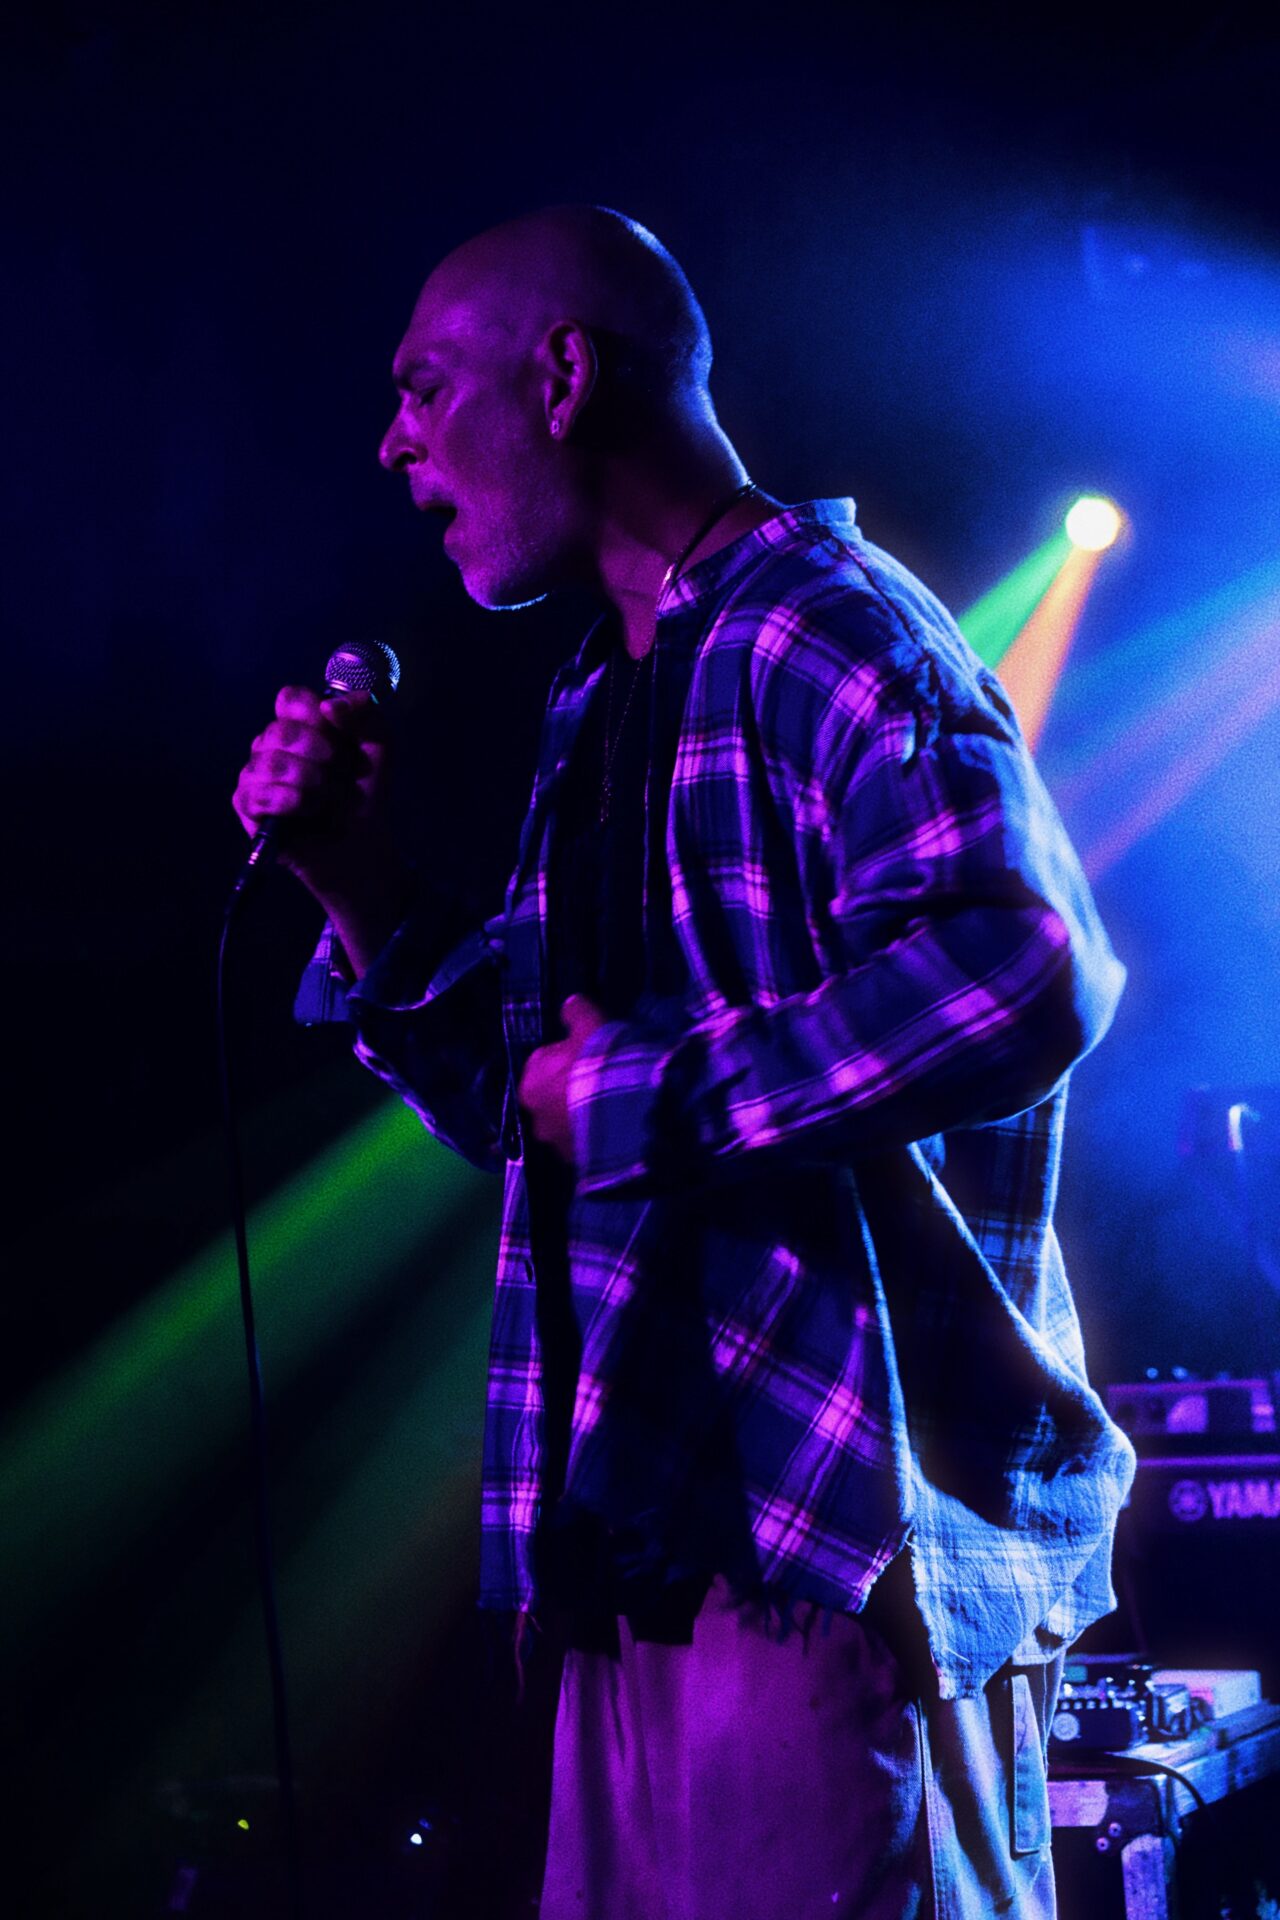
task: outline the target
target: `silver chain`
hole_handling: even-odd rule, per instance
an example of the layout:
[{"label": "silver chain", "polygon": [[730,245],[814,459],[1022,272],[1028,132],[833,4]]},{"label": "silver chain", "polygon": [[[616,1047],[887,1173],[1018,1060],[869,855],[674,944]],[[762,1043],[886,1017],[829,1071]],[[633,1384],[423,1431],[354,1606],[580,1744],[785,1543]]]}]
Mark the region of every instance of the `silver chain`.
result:
[{"label": "silver chain", "polygon": [[[621,742],[626,722],[644,666],[656,650],[656,637],[647,652],[637,661],[616,735],[611,738],[615,655],[609,657],[604,765],[601,784],[600,817],[601,826],[608,822],[612,797],[611,773]],[[716,524],[736,505],[755,491],[755,483],[748,480],[719,502],[682,551],[668,568],[659,590],[659,598],[680,574],[690,556]]]}]

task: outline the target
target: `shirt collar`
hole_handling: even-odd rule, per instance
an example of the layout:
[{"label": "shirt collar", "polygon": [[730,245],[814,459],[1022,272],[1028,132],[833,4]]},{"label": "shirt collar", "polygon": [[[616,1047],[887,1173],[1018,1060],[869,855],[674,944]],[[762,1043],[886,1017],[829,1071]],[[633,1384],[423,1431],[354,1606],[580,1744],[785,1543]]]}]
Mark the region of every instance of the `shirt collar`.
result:
[{"label": "shirt collar", "polygon": [[[859,539],[854,500],[848,496],[816,499],[784,507],[767,520],[686,569],[661,595],[658,602],[659,640],[663,640],[662,623],[712,601],[770,551],[802,550],[823,539],[846,543]],[[580,676],[587,676],[605,660],[616,633],[616,616],[606,611],[591,625],[572,664]]]},{"label": "shirt collar", "polygon": [[688,568],[665,590],[658,603],[659,618],[713,598],[741,573],[748,571],[764,552],[811,546],[816,538],[835,536],[841,543],[858,538],[854,500],[846,497],[818,499],[783,507],[769,519]]}]

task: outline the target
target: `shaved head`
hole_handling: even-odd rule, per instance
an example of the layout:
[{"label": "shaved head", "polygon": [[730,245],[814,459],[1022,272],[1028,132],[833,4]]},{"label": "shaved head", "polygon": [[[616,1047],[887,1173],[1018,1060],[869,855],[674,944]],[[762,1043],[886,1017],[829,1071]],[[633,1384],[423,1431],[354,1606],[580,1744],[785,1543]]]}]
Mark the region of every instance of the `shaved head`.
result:
[{"label": "shaved head", "polygon": [[679,264],[655,236],[637,222],[611,209],[584,204],[550,207],[500,224],[461,245],[434,270],[423,291],[422,302],[452,331],[450,322],[523,351],[559,321],[576,320],[590,332],[600,359],[602,380],[633,387],[651,403],[691,398],[705,391],[711,365],[711,344],[704,314]]},{"label": "shaved head", "polygon": [[708,386],[712,352],[705,318],[683,272],[666,248],[638,222],[607,208],[566,204],[509,220],[463,243],[437,266],[422,289],[392,369],[400,404],[379,452],[384,465],[406,476],[415,505],[448,518],[443,544],[474,600],[491,607],[524,604],[557,586],[601,579],[601,553],[621,540],[648,567],[655,552],[675,551],[690,518],[745,471],[717,422]]}]

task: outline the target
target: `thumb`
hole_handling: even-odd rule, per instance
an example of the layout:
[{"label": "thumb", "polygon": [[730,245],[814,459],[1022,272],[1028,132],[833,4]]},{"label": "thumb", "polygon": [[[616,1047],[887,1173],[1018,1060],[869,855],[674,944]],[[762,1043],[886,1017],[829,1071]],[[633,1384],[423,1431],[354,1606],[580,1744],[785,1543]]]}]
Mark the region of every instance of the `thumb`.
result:
[{"label": "thumb", "polygon": [[607,1015],[585,995],[572,995],[562,1004],[561,1015],[567,1036],[574,1041],[583,1042],[607,1022]]},{"label": "thumb", "polygon": [[364,691],[330,695],[321,702],[320,711],[327,721],[356,744],[379,744],[384,740],[386,732],[386,715],[383,707]]}]

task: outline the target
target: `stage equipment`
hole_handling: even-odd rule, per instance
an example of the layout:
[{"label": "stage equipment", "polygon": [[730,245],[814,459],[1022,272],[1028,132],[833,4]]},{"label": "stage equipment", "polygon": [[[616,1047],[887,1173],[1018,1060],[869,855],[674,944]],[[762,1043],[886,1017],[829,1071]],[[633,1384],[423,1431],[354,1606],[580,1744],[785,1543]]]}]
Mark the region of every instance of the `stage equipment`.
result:
[{"label": "stage equipment", "polygon": [[1167,1667],[1259,1670],[1264,1693],[1280,1697],[1280,1490],[1280,1452],[1273,1381],[1265,1377],[1201,1380],[1183,1375],[1112,1386],[1105,1393],[1110,1413],[1132,1438],[1139,1459],[1134,1487],[1118,1524],[1115,1563],[1119,1611],[1085,1634],[1081,1650],[1097,1654],[1118,1646],[1138,1649],[1142,1658]]},{"label": "stage equipment", "polygon": [[1124,525],[1123,515],[1112,501],[1102,496],[1082,496],[1074,504],[1065,517],[1065,530],[1073,546],[1092,552],[1101,552],[1114,544]]},{"label": "stage equipment", "polygon": [[[1069,1663],[1050,1730],[1051,1751],[1064,1754],[1089,1750],[1119,1751],[1143,1742],[1185,1737],[1204,1714],[1194,1711],[1193,1695],[1185,1679],[1173,1679],[1144,1662],[1120,1662],[1100,1656]],[[1257,1675],[1252,1675],[1253,1693],[1257,1697]]]},{"label": "stage equipment", "polygon": [[1180,1739],[1141,1742],[1118,1754],[1051,1748],[1049,1794],[1059,1909],[1065,1915],[1089,1914],[1093,1920],[1199,1920],[1200,1915],[1249,1920],[1274,1913],[1280,1886],[1280,1706],[1260,1701],[1197,1727]]},{"label": "stage equipment", "polygon": [[1246,1257],[1250,1297],[1241,1303],[1251,1325],[1245,1333],[1252,1353],[1268,1353],[1280,1364],[1280,1323],[1266,1294],[1280,1295],[1280,1259],[1275,1251],[1280,1222],[1276,1206],[1276,1139],[1274,1121],[1280,1105],[1280,1089],[1272,1085],[1239,1085],[1192,1088],[1184,1095],[1178,1151],[1200,1189],[1206,1204],[1226,1226],[1234,1242]]},{"label": "stage equipment", "polygon": [[1204,1435],[1257,1437],[1276,1434],[1276,1419],[1272,1382],[1263,1378],[1194,1380],[1182,1369],[1175,1370],[1168,1379],[1153,1378],[1140,1383],[1112,1386],[1105,1391],[1111,1417],[1133,1438],[1141,1454],[1142,1443],[1154,1436]]}]

